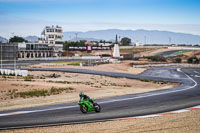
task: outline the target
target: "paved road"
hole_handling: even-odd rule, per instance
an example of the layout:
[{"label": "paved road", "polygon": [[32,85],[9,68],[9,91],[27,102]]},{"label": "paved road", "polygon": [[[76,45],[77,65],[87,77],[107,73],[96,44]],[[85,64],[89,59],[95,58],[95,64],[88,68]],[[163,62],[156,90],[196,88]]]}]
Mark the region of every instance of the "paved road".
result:
[{"label": "paved road", "polygon": [[176,56],[178,53],[183,52],[190,51],[192,50],[175,50],[171,51],[167,51],[156,54],[156,56],[162,56],[166,57],[171,56]]},{"label": "paved road", "polygon": [[[38,60],[24,61],[18,61],[16,62],[16,66],[22,66],[31,65],[43,63],[47,63],[60,62],[64,62],[79,61],[83,61],[87,59],[63,59],[61,60]],[[3,62],[2,66],[5,67],[9,67],[7,66],[11,67],[14,67],[14,62],[13,61],[11,62]]]},{"label": "paved road", "polygon": [[29,127],[55,125],[68,124],[88,122],[101,121],[110,120],[110,119],[126,117],[135,116],[139,116],[153,114],[171,111],[190,107],[195,106],[200,104],[200,68],[162,68],[150,69],[146,71],[139,75],[136,75],[120,73],[106,72],[89,70],[77,69],[67,69],[47,68],[49,69],[41,68],[28,69],[38,71],[38,70],[55,71],[61,71],[75,73],[82,73],[102,75],[117,77],[121,77],[133,79],[140,79],[142,78],[160,81],[180,82],[182,85],[169,89],[165,90],[161,90],[138,94],[125,95],[116,97],[102,99],[98,99],[97,102],[101,105],[102,109],[102,113],[97,113],[91,112],[87,114],[82,114],[79,109],[78,103],[69,103],[50,106],[46,106],[34,108],[30,108],[17,110],[7,111],[0,111],[0,129],[20,128]]}]

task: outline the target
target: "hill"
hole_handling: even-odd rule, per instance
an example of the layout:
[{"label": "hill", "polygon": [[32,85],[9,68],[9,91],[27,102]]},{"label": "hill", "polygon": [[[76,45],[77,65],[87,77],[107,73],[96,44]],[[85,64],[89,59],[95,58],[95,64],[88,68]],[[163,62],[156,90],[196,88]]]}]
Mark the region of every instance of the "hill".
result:
[{"label": "hill", "polygon": [[63,32],[64,38],[62,39],[67,40],[74,40],[75,38],[75,33],[78,33],[78,38],[80,38],[84,40],[87,40],[88,38],[96,40],[100,40],[113,41],[115,40],[115,36],[116,34],[121,37],[120,38],[124,37],[128,37],[132,39],[132,42],[136,42],[136,40],[138,40],[143,43],[150,44],[200,44],[200,37],[199,35],[195,35],[183,33],[178,33],[166,31],[150,30],[125,30],[113,29],[110,29],[106,30],[100,30],[84,32]]}]

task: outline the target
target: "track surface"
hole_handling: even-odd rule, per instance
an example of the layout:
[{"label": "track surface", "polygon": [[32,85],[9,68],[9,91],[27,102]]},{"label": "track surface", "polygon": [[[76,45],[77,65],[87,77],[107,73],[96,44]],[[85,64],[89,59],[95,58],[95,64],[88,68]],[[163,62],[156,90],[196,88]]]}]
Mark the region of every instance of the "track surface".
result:
[{"label": "track surface", "polygon": [[160,81],[178,82],[182,85],[169,89],[165,90],[160,90],[146,93],[138,94],[126,95],[115,97],[102,99],[98,99],[97,102],[101,105],[102,109],[102,113],[97,113],[91,112],[87,114],[82,114],[79,109],[78,103],[71,103],[48,106],[39,107],[8,111],[0,111],[0,129],[22,128],[27,127],[45,126],[54,125],[81,123],[99,121],[103,121],[118,118],[147,115],[171,111],[190,107],[200,105],[200,68],[162,68],[150,69],[146,71],[139,75],[98,71],[78,69],[74,69],[40,68],[28,69],[38,71],[38,70],[47,71],[60,71],[76,73],[81,73],[103,75],[117,77],[122,77],[134,79],[141,79],[141,78]]}]

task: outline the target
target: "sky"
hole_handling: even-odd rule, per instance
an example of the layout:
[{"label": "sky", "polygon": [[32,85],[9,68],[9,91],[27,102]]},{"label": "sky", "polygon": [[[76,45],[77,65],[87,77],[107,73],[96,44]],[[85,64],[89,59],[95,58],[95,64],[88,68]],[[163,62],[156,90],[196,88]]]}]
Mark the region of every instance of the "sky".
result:
[{"label": "sky", "polygon": [[138,29],[170,31],[184,33],[190,33],[196,35],[200,35],[200,0],[0,0],[0,36],[4,37],[9,38],[13,35],[21,36],[24,37],[29,35],[33,35],[40,36],[42,31],[45,26],[52,25],[58,25],[62,27],[64,31],[85,31],[96,30],[113,29],[134,30]]}]

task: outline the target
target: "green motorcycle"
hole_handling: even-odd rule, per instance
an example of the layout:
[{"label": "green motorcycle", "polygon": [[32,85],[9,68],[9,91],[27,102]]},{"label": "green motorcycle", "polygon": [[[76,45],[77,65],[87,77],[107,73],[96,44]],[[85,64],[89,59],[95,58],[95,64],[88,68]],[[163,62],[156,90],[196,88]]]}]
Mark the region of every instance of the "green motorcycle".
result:
[{"label": "green motorcycle", "polygon": [[90,99],[84,100],[83,98],[79,100],[78,104],[80,105],[80,109],[82,113],[86,113],[92,111],[98,112],[97,113],[101,111],[101,108],[99,104],[95,103],[95,99],[92,99],[93,103],[88,100]]}]

